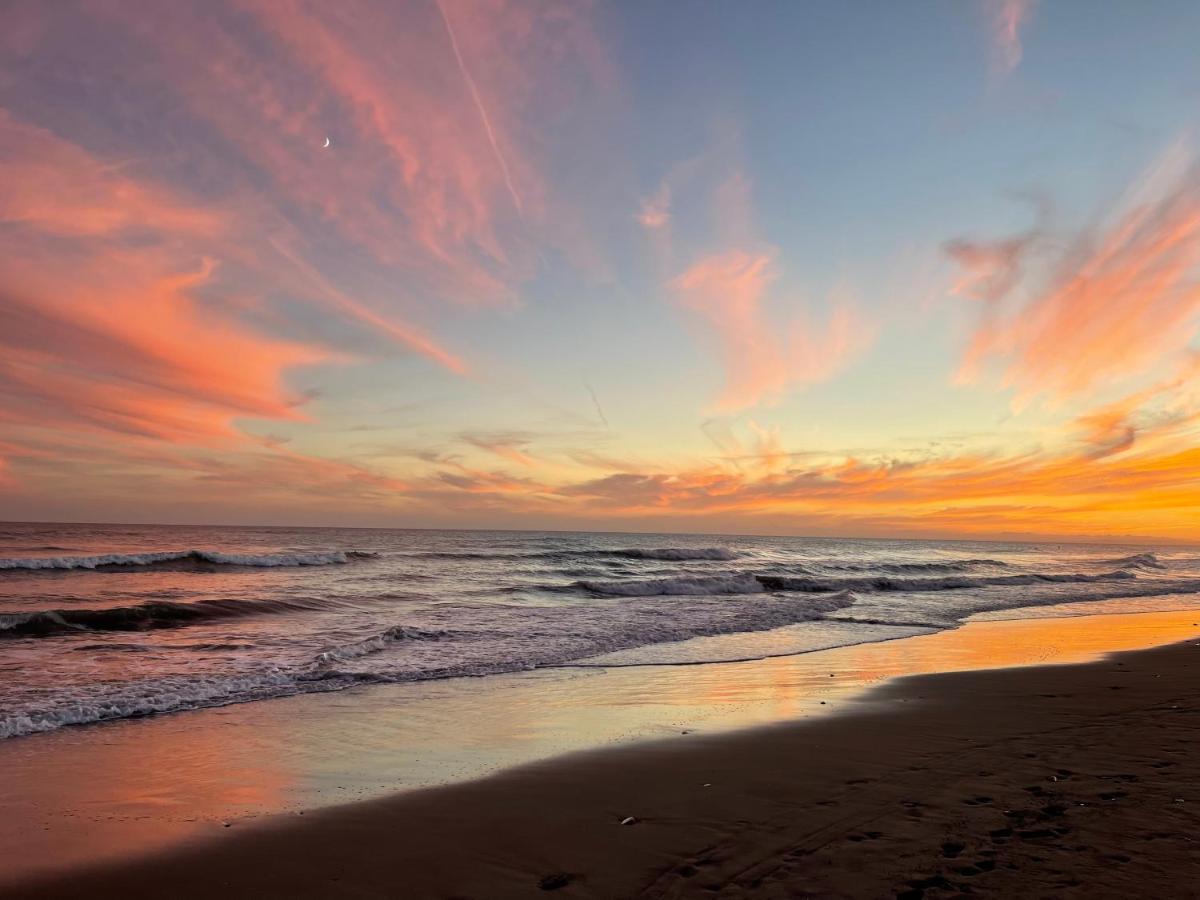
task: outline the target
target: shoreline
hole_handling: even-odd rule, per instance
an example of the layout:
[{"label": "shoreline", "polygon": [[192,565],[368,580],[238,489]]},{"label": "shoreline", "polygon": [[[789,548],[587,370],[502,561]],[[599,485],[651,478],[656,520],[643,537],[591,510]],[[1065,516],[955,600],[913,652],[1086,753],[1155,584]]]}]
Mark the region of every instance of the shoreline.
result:
[{"label": "shoreline", "polygon": [[[847,704],[851,712],[730,732],[588,750],[512,768],[481,778],[266,821],[142,858],[76,869],[0,888],[3,897],[204,896],[220,891],[259,896],[424,896],[495,897],[538,895],[547,883],[562,896],[713,896],[749,890],[814,891],[819,896],[879,896],[965,885],[981,890],[1031,894],[1030,870],[1057,872],[1041,889],[1059,896],[1094,886],[1068,884],[1072,871],[1105,871],[1107,890],[1129,872],[1127,894],[1154,882],[1165,897],[1197,875],[1191,834],[1199,823],[1200,797],[1187,793],[1200,773],[1178,750],[1198,724],[1190,698],[1200,686],[1200,659],[1194,642],[1071,664],[894,677]],[[1138,827],[1152,836],[1136,857],[1118,846]],[[886,874],[865,860],[874,853],[898,861]],[[996,636],[1015,632],[990,622],[975,629]]]}]

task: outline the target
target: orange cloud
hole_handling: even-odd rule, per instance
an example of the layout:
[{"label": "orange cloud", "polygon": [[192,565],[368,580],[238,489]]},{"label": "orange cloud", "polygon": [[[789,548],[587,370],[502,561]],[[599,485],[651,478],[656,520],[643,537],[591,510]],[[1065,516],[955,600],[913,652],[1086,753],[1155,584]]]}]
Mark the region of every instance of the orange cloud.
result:
[{"label": "orange cloud", "polygon": [[4,387],[0,410],[10,420],[34,424],[107,430],[174,441],[189,441],[235,437],[232,420],[242,417],[297,419],[297,400],[281,383],[284,370],[329,359],[329,351],[263,336],[204,306],[195,296],[212,274],[210,265],[194,273],[172,274],[165,261],[122,253],[111,247],[103,260],[78,261],[68,277],[39,257],[26,268],[7,258],[0,261],[7,288],[0,302],[0,344],[4,349],[0,380]]},{"label": "orange cloud", "polygon": [[768,472],[778,470],[785,466],[790,458],[788,453],[784,449],[779,429],[763,427],[753,420],[749,420],[748,424],[755,436],[752,458],[755,462]]},{"label": "orange cloud", "polygon": [[1084,444],[1090,448],[1090,454],[1094,459],[1125,451],[1133,447],[1137,437],[1137,429],[1131,420],[1134,404],[1128,400],[1123,400],[1077,418],[1077,424],[1082,427]]},{"label": "orange cloud", "polygon": [[853,457],[832,457],[779,471],[750,473],[710,466],[664,474],[618,473],[560,488],[561,493],[609,516],[628,515],[680,522],[690,519],[753,528],[755,521],[769,520],[775,527],[802,534],[807,526],[843,533],[924,533],[993,535],[1004,531],[1111,536],[1115,533],[1195,537],[1200,498],[1193,488],[1200,476],[1200,450],[1185,449],[1106,459],[1078,453],[973,454],[945,457],[867,460]]},{"label": "orange cloud", "polygon": [[79,428],[177,441],[234,437],[233,420],[242,417],[297,419],[297,400],[282,385],[285,370],[332,358],[329,350],[268,336],[246,325],[235,315],[236,300],[200,299],[212,289],[216,264],[202,249],[235,239],[225,215],[184,201],[163,188],[137,181],[117,167],[99,162],[78,147],[0,111],[0,220],[9,226],[0,254],[0,348],[0,416],[10,422],[54,428]]},{"label": "orange cloud", "polygon": [[1005,533],[1113,537],[1123,534],[1196,540],[1200,510],[1200,450],[1196,449],[1200,432],[1200,360],[1198,356],[1162,382],[1082,414],[1056,435],[1040,435],[1043,444],[1026,449],[998,450],[965,438],[954,451],[819,453],[789,451],[779,431],[750,420],[707,422],[703,428],[722,452],[716,457],[680,462],[595,459],[586,454],[569,453],[584,469],[565,470],[556,479],[545,464],[523,478],[461,466],[450,459],[429,459],[437,471],[414,486],[412,496],[443,511],[504,513],[560,523],[608,521],[620,527],[723,531],[896,535],[995,536]]},{"label": "orange cloud", "polygon": [[461,435],[461,439],[466,443],[528,468],[535,464],[535,459],[524,449],[532,441],[529,435],[511,433],[469,433]]},{"label": "orange cloud", "polygon": [[[1030,301],[986,320],[977,331],[964,358],[963,373],[969,378],[991,358],[1004,359],[1003,382],[1016,388],[1018,406],[1041,394],[1062,400],[1148,373],[1161,363],[1181,358],[1200,325],[1200,289],[1195,278],[1200,259],[1200,178],[1194,167],[1176,177],[1154,196],[1145,197],[1123,211],[1094,237],[1080,240],[1060,255],[1045,287],[1035,292]],[[1025,237],[995,245],[1007,250],[980,252],[974,258],[984,260],[966,277],[998,300],[1009,292],[1017,275],[1016,261],[1027,248]],[[1154,172],[1145,184],[1157,187],[1165,180]],[[959,252],[957,259],[970,262],[971,255]]]},{"label": "orange cloud", "polygon": [[813,329],[798,315],[792,320],[791,334],[784,338],[767,316],[764,297],[775,277],[772,254],[736,250],[703,258],[670,283],[681,306],[701,317],[711,328],[724,356],[726,387],[715,403],[716,411],[733,412],[781,397],[789,387],[824,380],[840,369],[848,359],[864,348],[867,332],[851,307],[842,303],[835,304],[824,329]]},{"label": "orange cloud", "polygon": [[1162,443],[1179,437],[1179,432],[1200,421],[1200,354],[1190,353],[1173,376],[1093,409],[1078,417],[1075,422],[1087,452],[1094,458],[1126,451],[1140,441],[1155,439]]}]

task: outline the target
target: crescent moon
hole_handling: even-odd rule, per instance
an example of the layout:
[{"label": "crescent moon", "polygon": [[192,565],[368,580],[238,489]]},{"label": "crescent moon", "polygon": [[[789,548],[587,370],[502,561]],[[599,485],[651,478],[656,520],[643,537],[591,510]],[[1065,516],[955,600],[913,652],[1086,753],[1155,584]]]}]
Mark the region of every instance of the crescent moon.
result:
[{"label": "crescent moon", "polygon": [[323,147],[328,149],[331,145],[331,141],[329,137],[326,137],[324,141]]}]

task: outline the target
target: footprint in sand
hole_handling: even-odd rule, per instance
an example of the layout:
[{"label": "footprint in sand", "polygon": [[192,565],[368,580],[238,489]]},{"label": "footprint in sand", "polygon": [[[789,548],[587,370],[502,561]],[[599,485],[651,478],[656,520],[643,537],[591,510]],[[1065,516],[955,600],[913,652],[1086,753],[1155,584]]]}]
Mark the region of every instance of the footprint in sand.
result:
[{"label": "footprint in sand", "polygon": [[565,887],[575,881],[577,876],[570,873],[564,873],[560,872],[545,876],[539,881],[539,888],[543,891],[554,891]]}]

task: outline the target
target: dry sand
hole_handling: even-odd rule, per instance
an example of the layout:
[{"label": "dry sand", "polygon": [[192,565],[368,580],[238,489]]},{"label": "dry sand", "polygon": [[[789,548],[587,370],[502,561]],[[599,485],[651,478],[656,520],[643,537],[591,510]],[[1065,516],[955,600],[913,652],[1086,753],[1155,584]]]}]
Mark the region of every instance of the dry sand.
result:
[{"label": "dry sand", "polygon": [[507,897],[934,897],[964,894],[1011,897],[1196,897],[1200,888],[1200,725],[1200,644],[1192,642],[1123,654],[1090,664],[918,676],[889,682],[856,712],[799,724],[577,754],[477,781],[319,812],[263,826],[236,826],[222,839],[153,858],[86,870],[7,889],[0,897],[502,898]]}]

